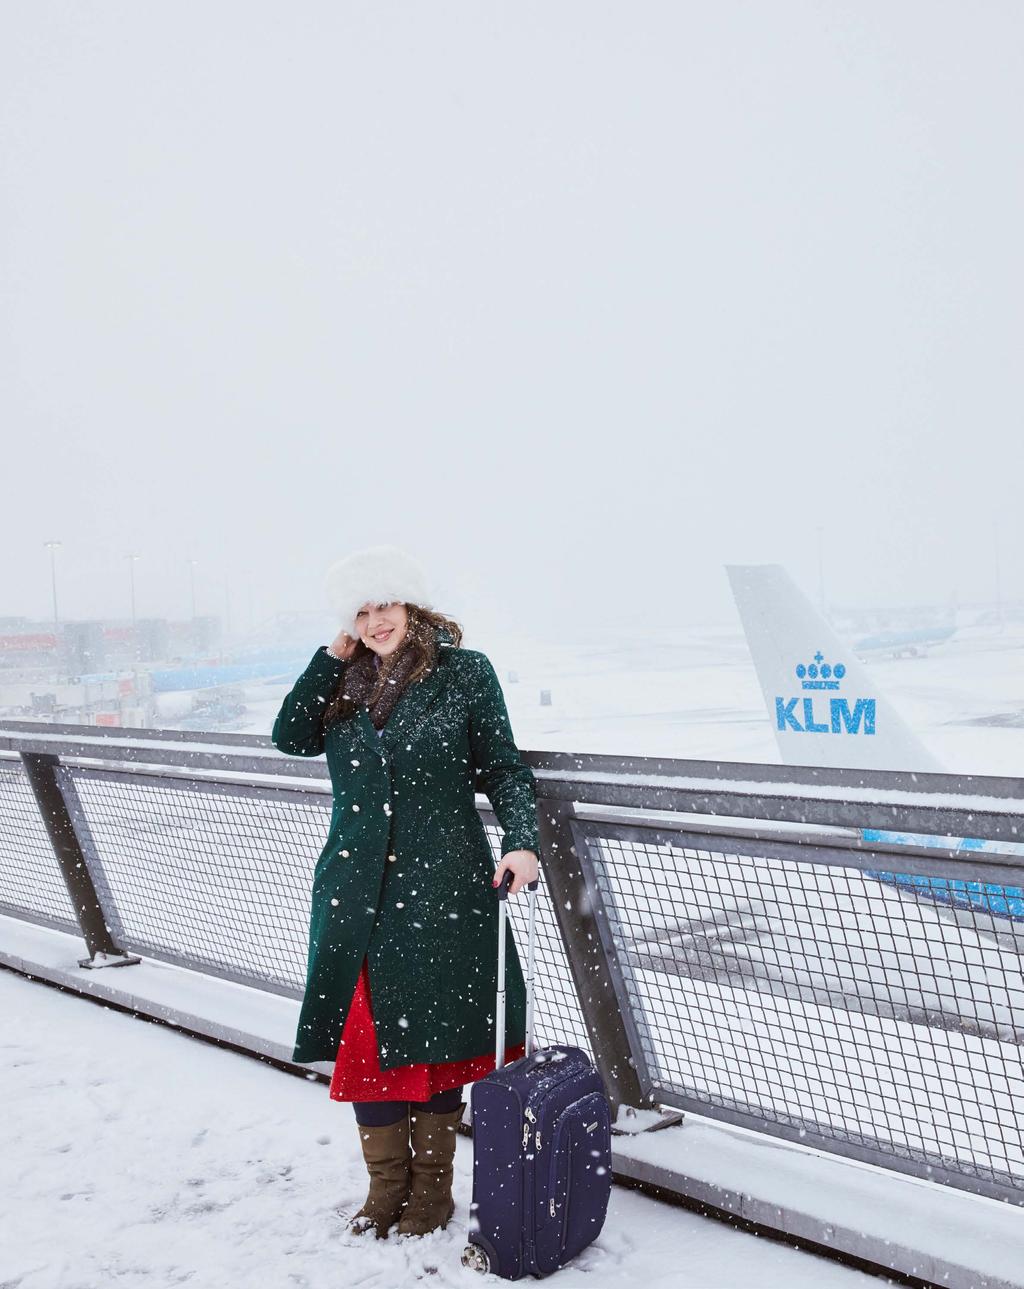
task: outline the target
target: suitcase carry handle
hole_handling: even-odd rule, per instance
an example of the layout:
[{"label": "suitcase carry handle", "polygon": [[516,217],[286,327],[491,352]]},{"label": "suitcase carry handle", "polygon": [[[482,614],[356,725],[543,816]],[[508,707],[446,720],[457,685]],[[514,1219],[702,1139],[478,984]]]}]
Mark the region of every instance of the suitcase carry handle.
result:
[{"label": "suitcase carry handle", "polygon": [[[508,870],[496,890],[499,906],[498,939],[498,967],[496,1021],[496,1070],[504,1067],[505,1031],[505,945],[508,890],[517,876],[512,870]],[[528,954],[526,981],[527,995],[525,1056],[532,1056],[534,1049],[533,1033],[534,1009],[533,1003],[535,914],[535,902],[539,879],[527,884],[529,913]]]}]

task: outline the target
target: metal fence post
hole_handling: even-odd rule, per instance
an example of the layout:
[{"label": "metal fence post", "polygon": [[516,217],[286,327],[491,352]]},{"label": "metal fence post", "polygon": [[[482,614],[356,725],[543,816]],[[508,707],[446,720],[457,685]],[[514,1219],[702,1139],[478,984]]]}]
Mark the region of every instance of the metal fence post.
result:
[{"label": "metal fence post", "polygon": [[652,1095],[643,1095],[636,1064],[618,1002],[603,943],[593,911],[591,898],[569,824],[574,814],[572,803],[538,798],[537,811],[541,845],[541,860],[558,927],[562,936],[579,1003],[614,1120],[620,1105],[650,1108],[654,1104]]},{"label": "metal fence post", "polygon": [[98,894],[58,776],[60,758],[54,754],[21,752],[21,759],[48,835],[90,956],[77,961],[79,966],[92,968],[128,965],[141,962],[140,956],[127,953],[114,942],[107,917]]}]

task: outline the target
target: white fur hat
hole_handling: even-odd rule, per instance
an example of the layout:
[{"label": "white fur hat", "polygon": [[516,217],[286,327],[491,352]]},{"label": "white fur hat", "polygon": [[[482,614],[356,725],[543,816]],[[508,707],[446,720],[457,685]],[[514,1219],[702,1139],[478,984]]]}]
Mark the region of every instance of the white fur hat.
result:
[{"label": "white fur hat", "polygon": [[355,623],[356,614],[367,601],[376,603],[400,601],[432,608],[431,597],[422,568],[406,553],[394,545],[381,545],[358,551],[334,563],[327,571],[324,582],[324,589],[337,615],[341,626],[352,634],[357,634]]}]

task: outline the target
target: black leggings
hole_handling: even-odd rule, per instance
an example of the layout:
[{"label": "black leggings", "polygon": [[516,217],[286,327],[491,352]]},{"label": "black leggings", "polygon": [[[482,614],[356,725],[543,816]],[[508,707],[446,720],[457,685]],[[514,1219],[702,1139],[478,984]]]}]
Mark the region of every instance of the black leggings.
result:
[{"label": "black leggings", "polygon": [[385,1101],[351,1102],[357,1123],[362,1126],[386,1126],[398,1121],[406,1115],[411,1107],[415,1109],[435,1113],[444,1113],[456,1110],[462,1101],[463,1087],[461,1085],[434,1094],[428,1101]]}]

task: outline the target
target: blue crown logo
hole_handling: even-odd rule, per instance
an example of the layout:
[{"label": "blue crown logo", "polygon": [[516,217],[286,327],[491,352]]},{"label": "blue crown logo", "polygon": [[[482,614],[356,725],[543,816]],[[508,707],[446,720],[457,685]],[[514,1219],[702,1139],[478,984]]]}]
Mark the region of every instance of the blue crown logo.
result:
[{"label": "blue crown logo", "polygon": [[839,688],[839,684],[846,673],[845,665],[841,663],[832,665],[823,661],[824,656],[819,650],[814,656],[814,661],[806,665],[802,663],[797,664],[795,671],[804,690],[833,690]]}]

